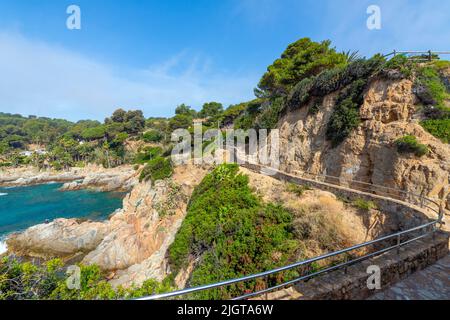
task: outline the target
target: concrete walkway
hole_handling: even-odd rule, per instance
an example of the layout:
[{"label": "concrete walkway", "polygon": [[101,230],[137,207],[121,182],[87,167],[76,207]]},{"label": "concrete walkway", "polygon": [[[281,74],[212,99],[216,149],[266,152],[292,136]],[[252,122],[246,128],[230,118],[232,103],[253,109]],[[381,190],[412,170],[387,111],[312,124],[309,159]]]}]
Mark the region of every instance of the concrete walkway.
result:
[{"label": "concrete walkway", "polygon": [[446,257],[440,260],[433,265],[423,270],[416,272],[403,281],[401,281],[387,289],[372,296],[368,300],[450,300],[450,255],[447,255]]}]

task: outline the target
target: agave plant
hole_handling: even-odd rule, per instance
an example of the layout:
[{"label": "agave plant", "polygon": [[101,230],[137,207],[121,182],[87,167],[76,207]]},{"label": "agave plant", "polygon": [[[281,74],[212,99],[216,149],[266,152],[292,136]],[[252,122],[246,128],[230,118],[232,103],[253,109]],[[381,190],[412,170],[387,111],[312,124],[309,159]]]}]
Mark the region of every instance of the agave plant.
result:
[{"label": "agave plant", "polygon": [[347,63],[349,63],[353,62],[362,58],[359,54],[359,51],[350,51],[350,50],[346,52],[344,51],[341,53],[345,56]]}]

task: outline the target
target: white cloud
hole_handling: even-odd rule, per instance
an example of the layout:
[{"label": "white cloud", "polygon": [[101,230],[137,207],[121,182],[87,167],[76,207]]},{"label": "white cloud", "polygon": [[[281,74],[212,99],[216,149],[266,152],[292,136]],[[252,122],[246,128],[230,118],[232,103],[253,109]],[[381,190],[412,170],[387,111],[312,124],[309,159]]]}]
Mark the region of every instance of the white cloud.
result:
[{"label": "white cloud", "polygon": [[73,120],[89,118],[102,120],[118,107],[143,109],[147,116],[160,115],[170,116],[177,104],[182,103],[198,106],[207,101],[219,101],[225,104],[236,103],[253,97],[252,90],[258,80],[258,75],[218,73],[211,70],[212,62],[206,57],[186,51],[177,54],[163,62],[142,70],[122,69],[102,63],[58,46],[31,40],[17,33],[0,33],[0,111],[27,115],[31,114],[69,119]]}]

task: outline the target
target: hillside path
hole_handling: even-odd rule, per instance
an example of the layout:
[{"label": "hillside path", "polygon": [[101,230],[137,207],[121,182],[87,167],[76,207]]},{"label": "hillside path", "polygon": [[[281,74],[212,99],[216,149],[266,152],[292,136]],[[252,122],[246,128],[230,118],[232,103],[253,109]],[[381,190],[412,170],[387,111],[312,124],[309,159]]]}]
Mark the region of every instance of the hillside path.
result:
[{"label": "hillside path", "polygon": [[399,282],[385,290],[378,293],[369,298],[369,300],[450,300],[450,254],[433,265],[428,267],[423,270],[414,273],[404,280]]}]

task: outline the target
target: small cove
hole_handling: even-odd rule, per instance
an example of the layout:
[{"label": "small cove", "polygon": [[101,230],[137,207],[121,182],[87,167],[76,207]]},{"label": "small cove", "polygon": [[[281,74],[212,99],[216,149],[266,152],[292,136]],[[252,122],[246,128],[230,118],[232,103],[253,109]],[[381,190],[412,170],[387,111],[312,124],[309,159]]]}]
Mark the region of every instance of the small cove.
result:
[{"label": "small cove", "polygon": [[44,223],[59,218],[81,218],[99,221],[107,219],[115,210],[122,207],[122,203],[125,193],[117,192],[97,192],[89,190],[66,191],[64,192],[58,190],[63,185],[59,183],[50,183],[41,185],[18,187],[0,187],[0,253],[6,250],[3,240],[9,233],[20,231],[37,224]]}]

